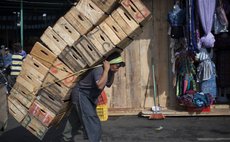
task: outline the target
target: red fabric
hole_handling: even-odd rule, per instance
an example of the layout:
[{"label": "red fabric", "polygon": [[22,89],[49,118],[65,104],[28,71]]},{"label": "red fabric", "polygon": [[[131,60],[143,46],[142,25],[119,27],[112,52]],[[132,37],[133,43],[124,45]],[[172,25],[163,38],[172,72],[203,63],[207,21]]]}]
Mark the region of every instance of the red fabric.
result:
[{"label": "red fabric", "polygon": [[98,102],[97,105],[100,105],[107,104],[107,100],[108,102],[107,97],[107,96],[105,92],[106,91],[102,91],[102,92],[98,98]]}]

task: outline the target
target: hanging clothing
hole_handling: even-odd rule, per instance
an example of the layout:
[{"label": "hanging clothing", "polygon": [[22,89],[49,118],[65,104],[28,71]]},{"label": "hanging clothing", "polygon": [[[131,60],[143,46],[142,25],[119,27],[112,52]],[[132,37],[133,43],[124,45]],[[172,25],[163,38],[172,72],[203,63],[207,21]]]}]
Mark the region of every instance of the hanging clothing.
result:
[{"label": "hanging clothing", "polygon": [[214,46],[214,44],[215,40],[213,34],[212,36],[211,29],[212,29],[214,13],[216,4],[216,0],[198,0],[198,8],[201,21],[202,26],[205,33],[206,34],[202,37],[201,38],[201,44],[207,48],[210,48]]}]

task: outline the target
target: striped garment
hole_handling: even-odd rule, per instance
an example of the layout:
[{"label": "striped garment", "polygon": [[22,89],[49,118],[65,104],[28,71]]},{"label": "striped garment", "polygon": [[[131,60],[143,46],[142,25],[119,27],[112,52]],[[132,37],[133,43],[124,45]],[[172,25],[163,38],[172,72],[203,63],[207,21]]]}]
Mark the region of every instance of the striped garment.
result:
[{"label": "striped garment", "polygon": [[15,75],[15,76],[19,75],[20,71],[21,71],[22,67],[23,56],[19,54],[13,54],[12,56],[11,71],[10,75]]}]

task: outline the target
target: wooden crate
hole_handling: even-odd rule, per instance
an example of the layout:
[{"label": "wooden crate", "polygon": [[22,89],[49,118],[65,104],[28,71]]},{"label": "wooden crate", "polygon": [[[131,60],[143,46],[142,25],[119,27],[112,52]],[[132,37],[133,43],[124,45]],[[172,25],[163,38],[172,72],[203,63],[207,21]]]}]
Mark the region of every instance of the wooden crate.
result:
[{"label": "wooden crate", "polygon": [[32,91],[34,90],[28,90],[32,87],[28,86],[29,87],[25,86],[28,85],[28,82],[25,82],[25,84],[23,84],[23,81],[25,81],[23,78],[19,77],[18,82],[17,80],[12,89],[14,89],[21,94],[23,94],[35,96],[36,94],[36,93]]},{"label": "wooden crate", "polygon": [[16,98],[11,95],[9,95],[8,98],[8,108],[10,113],[19,123],[23,120],[27,113],[27,111],[26,107],[23,106]]},{"label": "wooden crate", "polygon": [[105,19],[107,15],[94,3],[90,0],[81,0],[81,2],[80,0],[76,6],[77,9],[86,16],[93,25],[98,25],[98,23],[99,23]]},{"label": "wooden crate", "polygon": [[80,36],[79,32],[75,29],[74,28],[64,17],[61,17],[56,23],[53,28],[54,31],[69,45],[67,46],[72,46],[74,42],[76,42],[80,37]]},{"label": "wooden crate", "polygon": [[26,74],[28,73],[32,75],[33,77],[42,82],[47,73],[48,73],[49,69],[37,60],[34,58],[29,54],[28,53],[24,61],[23,62],[22,66],[22,70],[20,74]]},{"label": "wooden crate", "polygon": [[88,33],[87,37],[90,41],[97,49],[101,55],[105,56],[111,52],[112,52],[114,48],[115,50],[115,46],[114,45],[108,37],[101,29],[99,26],[95,27],[92,31]]},{"label": "wooden crate", "polygon": [[131,1],[133,4],[141,13],[145,18],[140,24],[143,26],[152,18],[151,12],[142,1],[143,0],[131,0]]},{"label": "wooden crate", "polygon": [[[103,22],[99,25],[104,33],[108,36],[113,43],[114,45],[115,43],[116,47],[119,47],[119,49],[123,49],[127,47],[133,40],[128,37],[128,36],[122,29],[115,21],[110,15],[108,18],[106,18],[104,22]],[[118,52],[122,52],[122,50],[119,50],[117,49]]]},{"label": "wooden crate", "polygon": [[40,43],[38,42],[36,42],[32,49],[30,53],[32,57],[34,57],[36,59],[48,68],[51,67],[51,66],[57,57],[54,53],[53,53],[47,48]]},{"label": "wooden crate", "polygon": [[[17,77],[16,81],[19,82],[18,80],[19,76],[25,80],[25,82],[22,82],[24,87],[28,88],[29,87],[31,86],[33,89],[33,91],[37,92],[41,86],[42,85],[42,81],[38,80],[38,78],[33,74],[35,73],[31,72],[25,70],[23,70],[19,73],[21,74]],[[26,86],[26,84],[30,84],[30,86]]]},{"label": "wooden crate", "polygon": [[132,0],[122,0],[121,3],[123,7],[124,8],[125,8],[130,15],[136,22],[140,24],[143,20],[144,21],[145,18],[142,14],[137,8],[131,1]]},{"label": "wooden crate", "polygon": [[109,14],[115,9],[118,4],[118,1],[120,0],[92,0],[101,10],[107,14]]},{"label": "wooden crate", "polygon": [[90,42],[86,36],[82,36],[79,41],[78,43],[77,43],[73,46],[75,50],[77,50],[82,56],[86,62],[89,66],[92,66],[99,62],[101,60],[102,56],[94,45]]},{"label": "wooden crate", "polygon": [[[76,79],[78,78],[74,75],[72,75],[73,73],[63,62],[58,59],[56,59],[56,60],[50,69],[49,72],[53,75],[58,79],[61,80],[62,83],[66,86],[70,88],[72,88],[76,83]],[[73,76],[70,76],[71,75]]]},{"label": "wooden crate", "polygon": [[34,135],[41,140],[42,140],[48,130],[48,127],[45,126],[39,121],[34,117],[28,114],[21,123],[22,126],[24,127]]},{"label": "wooden crate", "polygon": [[70,105],[70,100],[65,101],[59,100],[56,99],[53,94],[49,93],[45,90],[43,90],[43,89],[39,91],[38,94],[37,98],[39,101],[40,102],[46,106],[56,114],[60,114],[60,113],[64,112],[69,109]]},{"label": "wooden crate", "polygon": [[110,15],[108,18],[106,18],[104,22],[103,22],[99,25],[103,32],[105,32],[111,40],[113,43],[114,44],[116,45],[122,41],[126,38],[128,37],[128,36],[116,22]]},{"label": "wooden crate", "polygon": [[79,12],[76,7],[72,7],[64,16],[65,19],[81,34],[79,35],[83,35],[85,34],[93,28],[93,25],[86,17],[82,12]]},{"label": "wooden crate", "polygon": [[[16,83],[19,83],[21,87],[22,85],[24,89],[25,88],[26,88],[26,92],[27,92],[31,94],[36,94],[39,89],[41,85],[41,81],[40,83],[38,80],[33,82],[33,80],[31,80],[31,79],[35,79],[33,78],[30,79],[30,76],[29,74],[28,76],[26,75],[21,76],[19,75],[16,80]],[[15,86],[14,84],[14,88],[17,90]],[[31,81],[28,81],[29,80]],[[37,83],[39,84],[36,84]]]},{"label": "wooden crate", "polygon": [[49,93],[55,95],[52,97],[54,97],[58,100],[69,100],[71,91],[72,89],[67,87],[61,82],[57,82],[58,79],[51,74],[49,72],[43,82],[42,87],[42,89],[46,90]]},{"label": "wooden crate", "polygon": [[35,100],[30,107],[28,113],[29,111],[29,114],[33,116],[39,120],[41,123],[42,121],[42,124],[48,127],[51,126],[52,122],[55,118],[56,114],[51,110],[47,108],[48,107],[44,105],[37,100]]},{"label": "wooden crate", "polygon": [[50,50],[56,55],[58,56],[65,47],[67,47],[67,43],[56,33],[55,32],[52,28],[53,27],[48,27],[40,38],[41,39],[43,43],[45,43]]},{"label": "wooden crate", "polygon": [[59,56],[59,59],[67,65],[73,72],[77,72],[81,70],[82,69],[84,69],[87,65],[86,61],[83,58],[81,54],[72,47],[67,47],[69,48],[65,48]]},{"label": "wooden crate", "polygon": [[111,15],[113,18],[118,24],[127,35],[131,38],[133,38],[137,36],[137,32],[136,34],[135,32],[140,29],[140,25],[136,23],[134,19],[130,16],[128,12],[127,13],[123,7],[120,7],[118,8],[114,11],[113,11]]},{"label": "wooden crate", "polygon": [[31,94],[27,94],[24,92],[19,90],[18,92],[16,89],[12,88],[10,92],[10,95],[16,98],[21,104],[27,108],[29,108],[35,99],[35,95]]}]

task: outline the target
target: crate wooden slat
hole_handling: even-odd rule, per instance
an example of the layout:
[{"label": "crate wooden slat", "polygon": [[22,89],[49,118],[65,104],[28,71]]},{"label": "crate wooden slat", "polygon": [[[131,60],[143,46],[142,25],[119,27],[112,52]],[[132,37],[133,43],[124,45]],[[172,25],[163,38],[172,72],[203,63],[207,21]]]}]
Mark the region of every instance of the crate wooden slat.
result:
[{"label": "crate wooden slat", "polygon": [[8,108],[10,113],[19,123],[23,120],[27,113],[27,111],[26,107],[23,106],[16,98],[11,95],[9,95],[8,100]]},{"label": "crate wooden slat", "polygon": [[44,77],[45,77],[49,70],[49,69],[37,60],[34,58],[29,54],[28,53],[24,61],[23,60],[22,69],[21,73],[22,72],[31,72],[31,74],[40,81],[43,81]]},{"label": "crate wooden slat", "polygon": [[115,46],[114,45],[108,37],[101,29],[99,26],[95,27],[92,31],[88,33],[87,37],[91,42],[98,50],[101,55],[105,56],[111,52],[112,52],[114,48],[115,50]]},{"label": "crate wooden slat", "polygon": [[89,66],[91,66],[99,62],[100,61],[102,56],[94,45],[88,40],[86,36],[82,36],[79,41],[78,43],[77,43],[73,46],[75,50],[77,50],[82,56]]},{"label": "crate wooden slat", "polygon": [[69,45],[67,46],[72,46],[74,42],[76,42],[80,37],[80,35],[78,31],[74,29],[72,25],[63,17],[61,17],[56,23],[53,28],[56,33]]},{"label": "crate wooden slat", "polygon": [[83,59],[82,55],[75,50],[74,49],[73,47],[67,47],[69,48],[65,48],[59,56],[59,59],[63,62],[74,72],[75,72],[79,71],[87,66],[87,64],[85,60]]},{"label": "crate wooden slat", "polygon": [[21,123],[21,125],[31,132],[34,135],[41,140],[42,140],[48,130],[48,127],[45,126],[39,121],[34,117],[28,114]]},{"label": "crate wooden slat", "polygon": [[106,14],[94,3],[90,0],[81,0],[76,6],[77,9],[86,16],[93,25],[96,25],[106,18]]},{"label": "crate wooden slat", "polygon": [[46,44],[49,49],[56,55],[58,56],[65,47],[67,47],[67,43],[56,33],[55,32],[52,28],[52,27],[49,26],[45,31],[41,37],[40,38],[44,44]]},{"label": "crate wooden slat", "polygon": [[54,53],[53,53],[47,48],[40,43],[38,42],[36,42],[32,49],[30,53],[31,55],[32,56],[48,68],[50,67],[57,57]]},{"label": "crate wooden slat", "polygon": [[64,16],[65,19],[81,34],[79,35],[83,35],[85,34],[93,28],[93,24],[88,20],[82,12],[79,12],[76,7],[72,7]]},{"label": "crate wooden slat", "polygon": [[133,38],[138,35],[134,34],[133,36],[133,33],[135,33],[136,29],[137,31],[139,27],[140,29],[140,25],[136,23],[134,19],[130,16],[128,12],[127,13],[123,7],[120,7],[118,8],[114,11],[113,11],[111,15],[113,18],[118,24],[122,29],[129,37]]},{"label": "crate wooden slat", "polygon": [[21,102],[21,104],[27,108],[29,108],[35,99],[35,95],[31,94],[27,94],[24,92],[19,90],[18,92],[16,89],[12,88],[10,92],[10,95],[14,97],[20,102]]},{"label": "crate wooden slat", "polygon": [[67,110],[68,110],[68,109],[70,105],[70,100],[68,101],[57,100],[54,96],[53,98],[54,95],[49,93],[46,91],[42,89],[42,91],[41,89],[38,93],[38,97],[37,98],[42,104],[46,105],[49,109],[54,110],[52,111],[56,113],[55,114],[61,113]]},{"label": "crate wooden slat", "polygon": [[118,6],[118,1],[120,0],[92,0],[99,8],[107,14],[110,14],[116,7],[117,4]]},{"label": "crate wooden slat", "polygon": [[[74,86],[76,83],[76,81],[77,77],[75,75],[71,76],[70,75],[74,74],[73,73],[63,62],[58,59],[56,59],[56,60],[50,69],[49,72],[57,78],[57,79],[62,80],[61,82],[66,86],[70,88]],[[68,77],[69,75],[71,77]]]},{"label": "crate wooden slat", "polygon": [[49,93],[55,95],[52,97],[54,97],[58,100],[69,100],[70,96],[70,93],[72,89],[67,87],[61,82],[56,82],[58,79],[52,75],[53,74],[48,73],[44,80],[42,85],[42,89],[46,90]]}]

